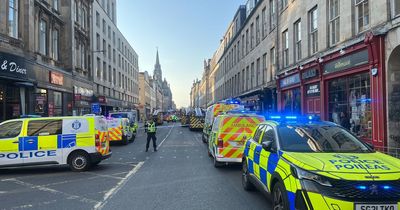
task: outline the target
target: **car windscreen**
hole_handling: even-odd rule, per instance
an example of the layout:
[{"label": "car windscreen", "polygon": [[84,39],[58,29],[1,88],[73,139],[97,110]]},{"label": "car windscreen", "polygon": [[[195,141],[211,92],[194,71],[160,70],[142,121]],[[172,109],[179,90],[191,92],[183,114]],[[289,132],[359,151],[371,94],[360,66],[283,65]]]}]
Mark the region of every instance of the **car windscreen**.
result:
[{"label": "car windscreen", "polygon": [[278,127],[278,131],[280,147],[283,151],[294,152],[329,152],[336,153],[359,153],[374,152],[364,144],[358,139],[346,130],[338,126],[324,125],[304,125],[300,126],[288,125],[282,125]]},{"label": "car windscreen", "polygon": [[128,115],[125,113],[117,113],[115,114],[111,114],[111,117],[116,118],[128,118]]}]

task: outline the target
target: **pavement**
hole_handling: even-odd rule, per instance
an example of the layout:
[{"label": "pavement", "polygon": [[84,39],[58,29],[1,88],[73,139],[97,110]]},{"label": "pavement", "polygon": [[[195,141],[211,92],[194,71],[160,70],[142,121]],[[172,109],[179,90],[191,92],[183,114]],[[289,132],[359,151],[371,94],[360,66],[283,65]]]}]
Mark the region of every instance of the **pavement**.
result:
[{"label": "pavement", "polygon": [[89,171],[80,173],[72,172],[65,166],[40,166],[25,168],[0,169],[0,209],[136,209],[140,210],[155,209],[231,209],[272,209],[269,199],[257,191],[250,192],[244,191],[241,185],[241,165],[229,165],[218,169],[213,167],[212,160],[207,154],[206,146],[201,140],[201,132],[192,132],[186,127],[181,127],[179,123],[165,124],[157,129],[158,152],[153,152],[152,147],[145,153],[146,135],[141,125],[136,141],[126,146],[115,144],[111,146],[113,153],[112,157]]}]

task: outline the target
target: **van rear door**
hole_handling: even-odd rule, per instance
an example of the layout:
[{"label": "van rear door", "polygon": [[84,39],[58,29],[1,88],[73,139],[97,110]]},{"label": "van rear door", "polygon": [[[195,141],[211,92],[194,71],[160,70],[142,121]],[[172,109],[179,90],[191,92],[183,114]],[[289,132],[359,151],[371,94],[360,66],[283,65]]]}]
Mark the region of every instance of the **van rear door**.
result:
[{"label": "van rear door", "polygon": [[103,155],[104,155],[108,154],[110,150],[109,141],[108,129],[107,122],[104,117],[95,117],[95,140],[96,150],[102,154]]}]

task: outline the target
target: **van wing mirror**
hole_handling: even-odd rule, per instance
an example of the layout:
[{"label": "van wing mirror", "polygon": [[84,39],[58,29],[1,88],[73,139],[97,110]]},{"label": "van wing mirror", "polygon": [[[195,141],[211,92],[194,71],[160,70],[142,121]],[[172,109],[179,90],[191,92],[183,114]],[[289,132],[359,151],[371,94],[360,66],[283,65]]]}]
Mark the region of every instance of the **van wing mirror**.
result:
[{"label": "van wing mirror", "polygon": [[262,148],[267,151],[272,152],[272,146],[273,142],[271,141],[264,141],[266,142],[262,142]]}]

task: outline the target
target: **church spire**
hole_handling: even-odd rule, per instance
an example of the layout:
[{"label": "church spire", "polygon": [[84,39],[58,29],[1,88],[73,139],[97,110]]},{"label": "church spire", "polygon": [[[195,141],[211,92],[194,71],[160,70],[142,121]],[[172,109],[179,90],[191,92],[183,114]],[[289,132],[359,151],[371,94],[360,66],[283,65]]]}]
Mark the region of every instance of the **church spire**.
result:
[{"label": "church spire", "polygon": [[159,66],[160,66],[159,60],[159,56],[158,49],[157,47],[156,60],[156,64],[154,65]]}]

